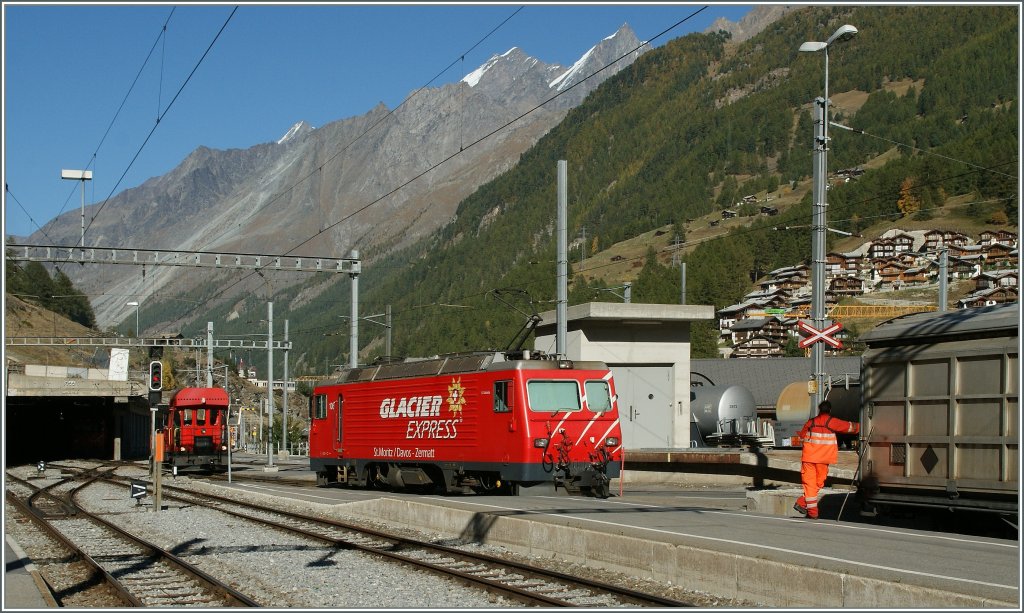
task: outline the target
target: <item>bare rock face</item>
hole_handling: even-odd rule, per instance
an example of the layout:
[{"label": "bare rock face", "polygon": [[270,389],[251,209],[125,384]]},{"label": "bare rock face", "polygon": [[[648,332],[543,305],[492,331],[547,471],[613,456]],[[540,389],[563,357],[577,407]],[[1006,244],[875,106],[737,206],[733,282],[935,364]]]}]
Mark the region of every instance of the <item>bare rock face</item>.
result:
[{"label": "bare rock face", "polygon": [[756,35],[787,12],[801,7],[786,5],[757,5],[736,23],[723,18],[716,19],[704,32],[709,33],[717,32],[721,30],[731,33],[733,42],[742,42]]},{"label": "bare rock face", "polygon": [[[394,110],[380,105],[364,114],[315,127],[299,120],[279,140],[243,149],[219,150],[200,146],[170,172],[87,208],[87,246],[343,257],[356,248],[362,253],[384,254],[434,231],[451,219],[459,202],[489,180],[505,171],[595,88],[646,51],[627,24],[599,42],[570,67],[547,64],[516,47],[492,58],[457,83],[416,91]],[[186,291],[204,277],[192,270],[165,267],[141,272],[114,266],[87,266],[67,273],[84,293],[99,296],[92,302],[100,328],[124,318],[123,299],[100,296],[149,295],[169,284],[177,291]],[[55,219],[28,239],[28,243],[76,245],[80,234],[79,212],[71,211]]]}]

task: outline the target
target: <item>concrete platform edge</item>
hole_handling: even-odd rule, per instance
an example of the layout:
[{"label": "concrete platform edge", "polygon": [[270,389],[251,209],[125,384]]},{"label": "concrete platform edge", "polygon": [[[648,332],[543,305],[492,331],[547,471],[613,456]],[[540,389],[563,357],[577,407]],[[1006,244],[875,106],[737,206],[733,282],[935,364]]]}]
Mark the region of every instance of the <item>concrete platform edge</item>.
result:
[{"label": "concrete platform edge", "polygon": [[32,579],[31,585],[26,581],[20,581],[15,578],[16,573],[5,572],[4,610],[20,609],[59,608],[58,604],[53,597],[47,584],[28,556],[11,536],[5,534],[5,543],[14,552],[15,560],[5,560],[5,566],[13,562],[23,561],[23,568]]},{"label": "concrete platform edge", "polygon": [[569,526],[532,522],[528,519],[506,517],[496,513],[479,513],[412,501],[379,499],[345,505],[346,512],[371,520],[390,522],[410,529],[435,531],[450,538],[501,546],[520,554],[538,557],[555,557],[573,563],[591,565],[611,571],[647,576],[692,590],[715,594],[727,598],[748,600],[770,607],[820,607],[823,601],[840,608],[1017,608],[1017,604],[924,587],[742,556],[696,547],[666,543]]}]

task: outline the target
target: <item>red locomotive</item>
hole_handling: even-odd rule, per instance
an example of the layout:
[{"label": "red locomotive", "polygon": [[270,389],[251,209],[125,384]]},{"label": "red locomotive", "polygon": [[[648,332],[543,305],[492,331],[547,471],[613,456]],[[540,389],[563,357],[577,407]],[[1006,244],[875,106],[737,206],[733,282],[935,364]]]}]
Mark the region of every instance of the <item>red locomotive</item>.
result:
[{"label": "red locomotive", "polygon": [[171,399],[162,435],[164,446],[164,463],[170,468],[198,468],[210,471],[227,469],[228,428],[227,423],[229,398],[223,388],[183,388],[174,393]]},{"label": "red locomotive", "polygon": [[609,479],[619,475],[622,456],[621,434],[614,385],[609,368],[602,362],[575,362],[524,353],[476,352],[414,361],[392,362],[345,370],[336,381],[316,386],[310,405],[310,463],[320,487],[338,483],[360,487],[389,487],[428,491],[518,494],[520,488],[549,482],[570,492],[609,497]]}]

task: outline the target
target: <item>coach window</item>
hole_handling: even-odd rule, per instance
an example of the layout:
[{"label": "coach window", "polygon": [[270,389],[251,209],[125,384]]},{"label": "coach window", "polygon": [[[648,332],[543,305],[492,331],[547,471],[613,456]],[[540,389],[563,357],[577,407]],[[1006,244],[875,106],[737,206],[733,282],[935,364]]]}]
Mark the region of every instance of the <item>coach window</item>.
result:
[{"label": "coach window", "polygon": [[535,380],[527,382],[528,399],[530,410],[536,412],[580,411],[581,405],[579,387],[576,381],[568,380],[548,381]]},{"label": "coach window", "polygon": [[313,413],[312,417],[315,419],[324,419],[327,415],[327,404],[325,395],[316,395],[314,398],[313,409]]},{"label": "coach window", "polygon": [[499,413],[510,412],[512,405],[512,392],[511,381],[507,380],[505,381],[496,381],[494,384],[494,412]]},{"label": "coach window", "polygon": [[611,410],[611,399],[609,386],[606,380],[590,380],[585,382],[585,389],[588,408],[593,412],[598,413],[602,413]]},{"label": "coach window", "polygon": [[184,425],[192,425],[192,409],[185,409],[183,412],[183,421]]},{"label": "coach window", "polygon": [[196,410],[196,425],[206,425],[206,408]]}]

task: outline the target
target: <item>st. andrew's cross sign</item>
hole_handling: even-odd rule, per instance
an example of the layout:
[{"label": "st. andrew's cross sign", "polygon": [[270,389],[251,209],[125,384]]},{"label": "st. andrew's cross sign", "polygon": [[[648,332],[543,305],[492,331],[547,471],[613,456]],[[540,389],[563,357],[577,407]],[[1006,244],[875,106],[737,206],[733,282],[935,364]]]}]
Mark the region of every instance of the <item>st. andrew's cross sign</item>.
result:
[{"label": "st. andrew's cross sign", "polygon": [[798,329],[803,333],[809,335],[805,338],[800,340],[798,344],[799,348],[806,348],[819,341],[824,342],[836,349],[842,349],[843,346],[841,341],[831,336],[830,335],[842,329],[842,324],[837,322],[821,330],[816,329],[811,325],[801,319],[798,323]]}]

